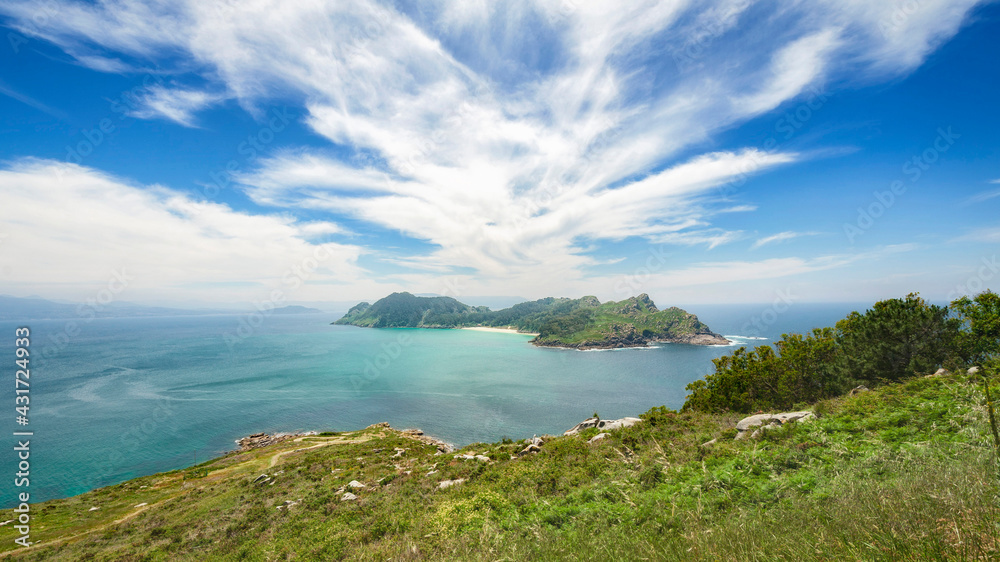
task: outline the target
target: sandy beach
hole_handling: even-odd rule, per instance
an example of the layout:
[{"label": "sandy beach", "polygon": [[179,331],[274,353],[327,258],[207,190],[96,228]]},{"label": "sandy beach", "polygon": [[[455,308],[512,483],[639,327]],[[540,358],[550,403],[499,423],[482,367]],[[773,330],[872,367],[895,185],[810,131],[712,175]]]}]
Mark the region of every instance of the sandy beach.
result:
[{"label": "sandy beach", "polygon": [[538,333],[520,332],[515,329],[507,328],[483,327],[464,327],[460,329],[466,330],[470,330],[490,332],[518,334],[525,335],[538,336]]}]

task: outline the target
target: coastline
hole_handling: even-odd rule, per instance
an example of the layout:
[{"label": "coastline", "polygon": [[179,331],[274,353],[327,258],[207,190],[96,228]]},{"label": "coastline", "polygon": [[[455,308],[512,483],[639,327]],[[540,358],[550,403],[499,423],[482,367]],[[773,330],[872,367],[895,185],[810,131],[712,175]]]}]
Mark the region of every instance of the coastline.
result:
[{"label": "coastline", "polygon": [[519,334],[520,335],[538,336],[541,334],[529,332],[522,332],[512,328],[507,328],[485,327],[476,326],[474,327],[460,327],[461,330],[469,330],[486,332],[499,333]]}]

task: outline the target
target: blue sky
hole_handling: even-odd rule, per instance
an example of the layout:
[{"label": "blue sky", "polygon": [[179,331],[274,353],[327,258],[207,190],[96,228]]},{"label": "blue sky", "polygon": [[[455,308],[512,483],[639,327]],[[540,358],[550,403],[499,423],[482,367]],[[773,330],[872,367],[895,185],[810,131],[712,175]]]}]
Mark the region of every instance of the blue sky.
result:
[{"label": "blue sky", "polygon": [[54,1],[0,4],[0,197],[0,293],[81,301],[99,294],[123,272],[127,283],[116,299],[163,304],[346,301],[376,298],[395,290],[463,296],[482,295],[624,297],[646,291],[660,304],[770,301],[788,294],[801,301],[872,301],[917,291],[935,302],[997,286],[1000,201],[1000,60],[1000,6],[974,1],[628,2],[602,6],[573,1],[401,3],[354,1],[297,3],[83,2]]}]

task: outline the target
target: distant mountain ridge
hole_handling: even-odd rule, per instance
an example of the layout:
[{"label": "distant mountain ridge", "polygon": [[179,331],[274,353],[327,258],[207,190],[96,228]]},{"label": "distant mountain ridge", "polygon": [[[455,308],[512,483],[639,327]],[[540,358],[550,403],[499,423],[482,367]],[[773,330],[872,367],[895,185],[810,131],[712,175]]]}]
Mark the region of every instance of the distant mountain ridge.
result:
[{"label": "distant mountain ridge", "polygon": [[[71,319],[190,316],[226,315],[242,314],[247,311],[236,309],[186,309],[157,306],[148,306],[125,302],[100,303],[96,302],[72,303],[57,302],[35,297],[24,298],[0,295],[0,321],[14,321]],[[322,310],[296,305],[274,308],[269,314],[303,314],[322,313]]]},{"label": "distant mountain ridge", "polygon": [[694,315],[676,307],[660,310],[646,294],[615,302],[601,303],[594,295],[575,299],[550,297],[522,303],[497,311],[484,307],[472,307],[450,297],[418,297],[406,292],[392,294],[371,304],[367,302],[359,303],[333,324],[381,328],[403,327],[422,328],[501,327],[539,335],[532,341],[535,345],[584,349],[642,347],[654,342],[664,342],[712,345],[729,344],[728,340],[713,332]]}]

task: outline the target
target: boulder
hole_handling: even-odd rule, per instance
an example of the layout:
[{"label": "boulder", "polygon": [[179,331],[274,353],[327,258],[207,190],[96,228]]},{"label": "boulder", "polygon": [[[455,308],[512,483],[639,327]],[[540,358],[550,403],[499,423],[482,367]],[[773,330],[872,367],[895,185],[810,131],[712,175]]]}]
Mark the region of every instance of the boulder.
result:
[{"label": "boulder", "polygon": [[544,442],[542,438],[534,436],[526,448],[519,452],[517,456],[522,456],[531,453],[536,453],[540,451],[541,447]]},{"label": "boulder", "polygon": [[853,396],[870,391],[867,387],[863,385],[859,385],[847,393],[851,396]]},{"label": "boulder", "polygon": [[350,492],[345,492],[342,496],[340,500],[341,501],[352,501],[357,499],[356,495]]},{"label": "boulder", "polygon": [[950,374],[947,370],[943,368],[939,368],[935,373],[925,376],[928,377],[935,377],[942,376]]},{"label": "boulder", "polygon": [[589,443],[593,443],[598,442],[608,437],[610,435],[607,433],[599,433],[593,437],[587,442]]},{"label": "boulder", "polygon": [[980,372],[980,368],[977,366],[973,366],[968,369],[967,374],[970,375],[976,375]]},{"label": "boulder", "polygon": [[759,430],[756,430],[751,434],[746,433],[753,428],[767,428],[771,426],[778,426],[793,422],[804,422],[812,419],[815,417],[811,411],[800,411],[798,412],[793,412],[773,414],[760,414],[749,416],[739,421],[736,426],[738,432],[735,438],[737,440],[759,436]]},{"label": "boulder", "polygon": [[362,488],[366,487],[366,485],[356,480],[352,480],[352,481],[348,483],[348,486],[352,488]]},{"label": "boulder", "polygon": [[602,420],[597,417],[593,417],[585,420],[563,433],[567,436],[576,435],[582,431],[589,428],[594,427],[604,431],[608,431],[632,426],[642,421],[640,418],[628,417],[615,420]]},{"label": "boulder", "polygon": [[597,423],[601,420],[597,417],[593,417],[585,420],[576,425],[572,428],[563,433],[567,436],[575,435],[588,428],[597,426]]},{"label": "boulder", "polygon": [[636,424],[642,421],[640,418],[630,417],[627,417],[616,420],[600,420],[596,427],[599,429],[607,431],[628,427]]},{"label": "boulder", "polygon": [[466,480],[461,478],[460,479],[450,480],[445,480],[440,482],[438,486],[439,489],[445,489],[452,486],[458,485],[464,482]]}]

